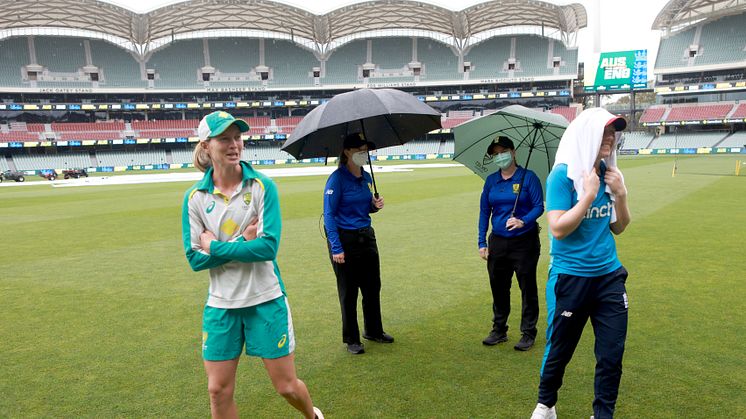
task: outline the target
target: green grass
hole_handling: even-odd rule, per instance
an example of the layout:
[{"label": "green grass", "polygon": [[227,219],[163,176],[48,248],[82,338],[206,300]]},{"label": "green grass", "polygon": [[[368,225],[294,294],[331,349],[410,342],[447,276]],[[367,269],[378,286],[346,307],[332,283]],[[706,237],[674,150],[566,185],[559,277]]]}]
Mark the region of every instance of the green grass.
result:
[{"label": "green grass", "polygon": [[[142,185],[74,188],[28,187],[0,188],[0,292],[3,304],[0,319],[0,417],[209,417],[206,381],[200,357],[201,313],[207,289],[207,274],[190,272],[180,243],[180,207],[186,182]],[[319,227],[324,177],[279,178],[284,226],[279,263],[290,299],[296,329],[298,373],[310,389],[315,402],[330,418],[377,417],[458,418],[527,418],[535,404],[546,322],[542,296],[538,346],[525,354],[511,349],[518,338],[520,297],[517,286],[513,288],[510,343],[490,348],[480,344],[491,324],[491,301],[486,270],[476,250],[476,228],[481,179],[461,167],[378,174],[376,178],[387,207],[374,217],[382,261],[384,328],[398,339],[393,345],[368,343],[363,357],[344,352],[335,282]],[[746,333],[744,263],[746,244],[746,177],[733,177],[734,156],[678,158],[678,175],[671,178],[672,157],[629,158],[622,161],[634,221],[617,242],[621,259],[629,271],[630,321],[617,418],[687,418],[746,417],[746,381],[743,377]],[[239,367],[236,395],[239,410],[246,417],[299,417],[273,390],[259,359],[243,358]],[[592,413],[594,357],[592,331],[589,326],[568,368],[557,409],[563,418],[584,418]],[[538,286],[543,297],[548,257],[545,228]]]}]

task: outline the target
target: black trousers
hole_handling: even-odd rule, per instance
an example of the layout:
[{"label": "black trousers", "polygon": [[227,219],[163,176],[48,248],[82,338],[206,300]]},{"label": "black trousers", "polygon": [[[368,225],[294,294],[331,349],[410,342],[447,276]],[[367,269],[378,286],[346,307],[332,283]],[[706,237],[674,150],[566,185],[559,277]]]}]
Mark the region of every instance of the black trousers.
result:
[{"label": "black trousers", "polygon": [[358,288],[362,296],[362,307],[365,331],[365,335],[377,337],[383,334],[380,301],[380,292],[381,288],[379,255],[374,231],[372,227],[355,230],[349,230],[339,229],[339,236],[345,256],[345,263],[341,264],[335,263],[332,259],[332,266],[336,276],[342,316],[342,332],[343,342],[347,344],[361,343],[357,314],[357,308]]},{"label": "black trousers", "polygon": [[499,333],[506,333],[508,329],[507,323],[510,312],[510,290],[514,272],[522,294],[521,332],[535,339],[537,332],[536,326],[538,320],[539,310],[536,271],[540,252],[539,228],[533,230],[516,237],[508,238],[491,234],[489,240],[489,252],[487,265],[493,299],[493,330]]},{"label": "black trousers", "polygon": [[596,359],[593,411],[596,419],[613,418],[622,371],[622,362],[628,322],[628,303],[625,286],[628,272],[622,267],[610,273],[597,277],[582,277],[564,274],[550,274],[547,289],[548,320],[547,343],[541,373],[538,402],[553,407],[557,401],[557,393],[562,384],[565,369],[572,357],[585,325],[590,317],[595,336],[594,350]]}]

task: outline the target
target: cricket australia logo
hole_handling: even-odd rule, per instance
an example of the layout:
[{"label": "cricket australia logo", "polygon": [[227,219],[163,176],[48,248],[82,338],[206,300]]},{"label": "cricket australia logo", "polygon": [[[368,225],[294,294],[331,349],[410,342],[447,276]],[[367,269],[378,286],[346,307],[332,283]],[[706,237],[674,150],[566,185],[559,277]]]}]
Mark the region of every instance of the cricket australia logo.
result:
[{"label": "cricket australia logo", "polygon": [[252,195],[251,193],[247,193],[243,195],[243,201],[247,206],[251,201]]}]

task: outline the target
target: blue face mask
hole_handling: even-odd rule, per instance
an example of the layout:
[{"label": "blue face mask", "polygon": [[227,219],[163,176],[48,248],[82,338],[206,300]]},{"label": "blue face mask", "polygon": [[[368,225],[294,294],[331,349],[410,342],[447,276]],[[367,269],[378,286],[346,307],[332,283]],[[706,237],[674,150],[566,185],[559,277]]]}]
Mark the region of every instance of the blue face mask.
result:
[{"label": "blue face mask", "polygon": [[509,167],[512,163],[512,156],[510,150],[502,153],[497,154],[494,158],[494,162],[497,166],[497,167],[501,169],[505,169]]}]

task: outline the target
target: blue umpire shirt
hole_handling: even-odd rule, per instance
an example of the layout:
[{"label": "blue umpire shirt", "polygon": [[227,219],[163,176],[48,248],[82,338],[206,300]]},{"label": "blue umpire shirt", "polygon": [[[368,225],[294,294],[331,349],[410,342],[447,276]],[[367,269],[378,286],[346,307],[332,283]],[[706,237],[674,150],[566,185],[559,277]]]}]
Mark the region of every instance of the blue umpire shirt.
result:
[{"label": "blue umpire shirt", "polygon": [[[500,171],[489,175],[485,181],[480,202],[480,213],[478,231],[478,248],[488,248],[486,237],[490,216],[492,225],[492,233],[502,237],[515,237],[536,229],[536,220],[544,212],[543,193],[540,181],[534,172],[518,166],[513,175],[507,179],[503,179]],[[515,212],[515,217],[524,221],[524,227],[510,231],[506,229],[506,222],[511,216],[514,204],[524,176],[523,187]]]},{"label": "blue umpire shirt", "polygon": [[323,215],[327,238],[331,246],[332,254],[339,254],[344,252],[339,237],[337,228],[351,230],[370,227],[371,223],[370,213],[378,211],[372,204],[373,195],[371,191],[372,185],[372,178],[363,168],[361,177],[357,177],[350,172],[346,166],[341,166],[331,174],[326,183],[324,195],[324,210]]}]

